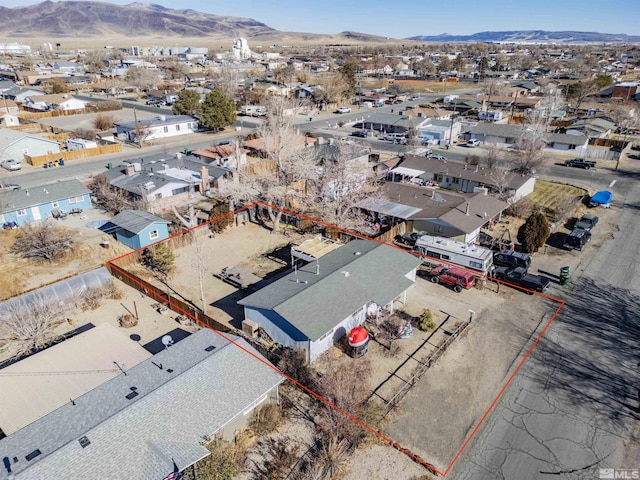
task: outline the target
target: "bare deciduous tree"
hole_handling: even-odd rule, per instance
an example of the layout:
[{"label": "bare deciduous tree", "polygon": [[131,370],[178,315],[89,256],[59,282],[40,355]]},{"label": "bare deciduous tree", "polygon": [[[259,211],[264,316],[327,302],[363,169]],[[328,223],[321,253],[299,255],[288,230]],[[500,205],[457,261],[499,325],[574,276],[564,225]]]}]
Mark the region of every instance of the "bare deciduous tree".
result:
[{"label": "bare deciduous tree", "polygon": [[18,353],[27,353],[35,351],[53,339],[52,331],[55,326],[63,317],[65,306],[74,303],[68,299],[61,303],[59,299],[42,295],[35,295],[28,299],[21,297],[5,302],[0,317],[0,335],[4,338],[15,343]]},{"label": "bare deciduous tree", "polygon": [[96,204],[108,212],[116,214],[123,210],[130,209],[134,209],[147,210],[149,204],[143,194],[139,197],[135,197],[127,192],[111,187],[109,178],[106,174],[102,174],[95,177],[89,187],[95,200]]},{"label": "bare deciduous tree", "polygon": [[335,148],[335,153],[327,157],[319,167],[319,173],[313,184],[313,196],[307,197],[313,201],[308,210],[324,221],[350,230],[363,231],[367,229],[368,225],[367,217],[357,206],[359,202],[379,196],[379,186],[368,163],[368,153],[358,146],[346,144],[338,144]]},{"label": "bare deciduous tree", "polygon": [[52,221],[47,221],[37,225],[28,224],[20,228],[15,238],[15,242],[10,250],[11,252],[32,260],[53,262],[60,259],[73,250],[75,243],[74,237],[70,230],[60,227],[56,227]]}]

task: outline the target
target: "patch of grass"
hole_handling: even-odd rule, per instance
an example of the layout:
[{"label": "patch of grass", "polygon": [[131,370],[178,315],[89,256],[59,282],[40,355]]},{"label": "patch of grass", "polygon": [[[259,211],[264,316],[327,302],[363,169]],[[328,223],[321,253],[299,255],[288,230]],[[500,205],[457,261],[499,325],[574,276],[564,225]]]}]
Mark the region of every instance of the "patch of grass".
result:
[{"label": "patch of grass", "polygon": [[534,206],[546,210],[555,210],[559,202],[563,201],[569,196],[576,198],[576,203],[587,193],[586,189],[570,185],[547,181],[537,180],[535,187],[534,192],[528,197]]}]

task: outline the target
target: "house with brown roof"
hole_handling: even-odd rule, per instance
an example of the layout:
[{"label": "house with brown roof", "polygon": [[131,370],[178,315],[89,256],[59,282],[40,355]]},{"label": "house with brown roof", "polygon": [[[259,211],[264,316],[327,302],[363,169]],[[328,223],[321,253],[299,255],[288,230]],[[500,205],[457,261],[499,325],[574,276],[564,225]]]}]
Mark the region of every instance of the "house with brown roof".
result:
[{"label": "house with brown roof", "polygon": [[66,111],[79,110],[83,110],[89,102],[74,97],[68,94],[48,94],[46,95],[33,95],[26,98],[25,107],[35,110],[41,111],[62,110]]},{"label": "house with brown roof", "polygon": [[197,156],[201,161],[212,164],[220,167],[235,168],[240,165],[246,164],[247,160],[246,156],[249,150],[245,148],[240,148],[238,158],[236,158],[236,148],[231,145],[219,145],[201,149],[199,149],[191,152],[191,154]]},{"label": "house with brown roof", "polygon": [[467,243],[473,242],[478,236],[481,228],[487,224],[498,219],[509,204],[483,192],[472,194],[456,193],[435,188],[428,188],[407,183],[387,182],[382,187],[383,198],[369,198],[359,203],[358,207],[378,217],[383,223],[396,224],[404,222],[408,231],[421,231],[431,235],[449,238]]}]

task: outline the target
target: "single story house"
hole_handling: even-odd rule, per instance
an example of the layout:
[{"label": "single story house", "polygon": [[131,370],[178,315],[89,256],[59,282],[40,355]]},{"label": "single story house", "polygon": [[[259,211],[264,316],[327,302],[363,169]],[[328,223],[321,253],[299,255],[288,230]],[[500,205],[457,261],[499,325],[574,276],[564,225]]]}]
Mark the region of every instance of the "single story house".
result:
[{"label": "single story house", "polygon": [[90,190],[78,180],[72,179],[25,189],[21,189],[4,192],[0,208],[0,224],[7,222],[14,222],[20,226],[40,220],[52,218],[56,210],[60,212],[69,211],[75,208],[79,208],[84,210],[92,208]]},{"label": "single story house", "polygon": [[544,135],[544,139],[547,144],[547,149],[550,149],[558,151],[570,151],[571,154],[581,155],[585,154],[588,148],[588,139],[587,135],[577,134],[548,133]]},{"label": "single story house", "polygon": [[581,119],[568,126],[566,130],[566,134],[575,134],[584,135],[590,138],[607,138],[614,132],[616,127],[615,123],[603,118],[599,118],[595,118]]},{"label": "single story house", "polygon": [[437,141],[440,145],[456,141],[461,131],[462,124],[458,121],[429,119],[429,122],[417,128],[417,135],[422,143],[427,143],[425,142]]},{"label": "single story house", "polygon": [[387,182],[382,187],[383,199],[370,198],[359,202],[358,207],[377,216],[386,223],[391,224],[405,223],[407,231],[423,231],[430,235],[438,236],[468,243],[475,241],[482,227],[499,218],[504,210],[508,207],[507,203],[487,194],[484,190],[474,194],[455,193],[434,188],[427,188],[405,183]]},{"label": "single story house", "polygon": [[89,102],[81,99],[75,98],[67,94],[49,94],[45,95],[32,95],[27,97],[25,101],[25,107],[41,111],[61,110],[66,111],[79,110],[83,110]]},{"label": "single story house", "polygon": [[477,188],[486,188],[493,192],[502,191],[514,199],[520,199],[532,193],[535,186],[536,179],[532,176],[515,173],[510,173],[503,178],[497,176],[489,169],[482,167],[450,162],[446,163],[436,159],[413,155],[405,155],[398,167],[390,170],[386,178],[392,181],[407,181],[416,183],[414,179],[419,179],[426,183],[437,184],[439,187],[464,193],[477,193]]},{"label": "single story house", "polygon": [[292,272],[239,301],[244,308],[245,319],[256,323],[278,344],[304,351],[309,362],[314,360],[355,327],[363,323],[368,313],[383,308],[393,309],[394,300],[405,297],[407,291],[415,282],[416,269],[421,263],[420,259],[410,254],[386,245],[367,240],[354,240],[322,256],[315,262],[295,266]]},{"label": "single story house", "polygon": [[362,128],[373,131],[374,130],[387,133],[396,133],[407,134],[412,130],[417,130],[429,123],[430,119],[416,116],[407,116],[400,112],[397,114],[377,112],[362,121]]},{"label": "single story house", "polygon": [[209,329],[202,329],[174,343],[169,339],[167,348],[134,366],[117,364],[122,373],[80,396],[71,399],[55,410],[0,440],[0,450],[5,459],[4,468],[0,468],[0,480],[19,480],[49,478],[97,479],[102,478],[134,478],[140,480],[158,480],[183,470],[211,454],[203,444],[203,439],[218,436],[231,441],[238,430],[246,426],[256,407],[279,401],[278,386],[285,379],[261,355],[240,338],[230,335],[223,336]]},{"label": "single story house", "polygon": [[139,135],[143,141],[147,141],[160,138],[165,138],[193,133],[198,130],[198,121],[195,117],[187,115],[161,115],[151,119],[135,121],[115,122],[116,132],[119,139],[137,143]]},{"label": "single story house", "polygon": [[203,192],[216,188],[223,182],[232,175],[232,170],[205,163],[194,156],[180,154],[170,157],[162,154],[158,154],[120,165],[107,171],[111,186],[126,192],[137,198],[144,198],[149,202],[187,192]]},{"label": "single story house", "polygon": [[12,100],[17,103],[20,104],[25,102],[27,97],[37,95],[43,95],[46,93],[44,91],[32,88],[15,86],[4,91],[5,98]]},{"label": "single story house", "polygon": [[152,244],[163,240],[169,237],[168,227],[172,222],[147,212],[139,210],[124,210],[116,215],[100,228],[104,232],[114,236],[116,240],[128,246],[134,250],[140,249]]},{"label": "single story house", "polygon": [[60,153],[60,146],[57,141],[51,140],[34,135],[7,128],[0,128],[0,158],[9,158],[18,161],[23,161],[25,154],[32,157],[54,153]]},{"label": "single story house", "polygon": [[208,163],[213,164],[220,167],[233,168],[246,164],[247,160],[246,155],[250,150],[241,147],[240,152],[239,159],[236,159],[236,148],[232,145],[218,145],[196,150],[191,152],[191,154],[197,157],[202,161]]},{"label": "single story house", "polygon": [[467,136],[471,139],[479,140],[480,142],[487,143],[510,145],[517,144],[520,140],[523,134],[523,127],[519,125],[515,125],[491,123],[478,123],[468,131]]}]

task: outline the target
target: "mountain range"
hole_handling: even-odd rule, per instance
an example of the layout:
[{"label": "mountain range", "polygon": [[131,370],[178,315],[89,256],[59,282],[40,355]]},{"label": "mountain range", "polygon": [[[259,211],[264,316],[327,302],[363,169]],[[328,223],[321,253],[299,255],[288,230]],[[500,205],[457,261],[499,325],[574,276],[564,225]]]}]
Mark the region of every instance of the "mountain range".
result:
[{"label": "mountain range", "polygon": [[483,42],[506,43],[560,43],[564,44],[589,43],[640,43],[640,36],[591,32],[566,31],[525,30],[521,31],[481,32],[470,35],[457,35],[443,34],[435,36],[416,36],[408,38],[411,40],[417,40],[427,42]]},{"label": "mountain range", "polygon": [[39,4],[22,7],[9,8],[0,6],[0,38],[16,39],[27,38],[69,38],[118,39],[149,37],[157,38],[180,37],[219,39],[231,39],[243,37],[262,42],[326,43],[345,44],[380,43],[400,43],[408,40],[430,42],[489,42],[512,43],[640,43],[640,36],[587,32],[564,31],[554,32],[541,30],[523,31],[483,32],[466,35],[415,36],[408,39],[394,39],[358,32],[344,32],[336,34],[324,34],[281,32],[253,19],[209,14],[189,9],[171,9],[159,5],[135,2],[127,5],[120,5],[97,1],[63,1],[53,2],[48,0]]},{"label": "mountain range", "polygon": [[12,8],[0,7],[0,35],[14,37],[52,36],[59,37],[130,36],[178,36],[191,37],[220,35],[231,38],[248,37],[278,32],[266,25],[253,19],[213,15],[190,10],[179,10],[166,8],[157,4],[133,3],[126,5],[118,5],[104,2],[66,1],[56,2],[46,1],[36,5]]}]

